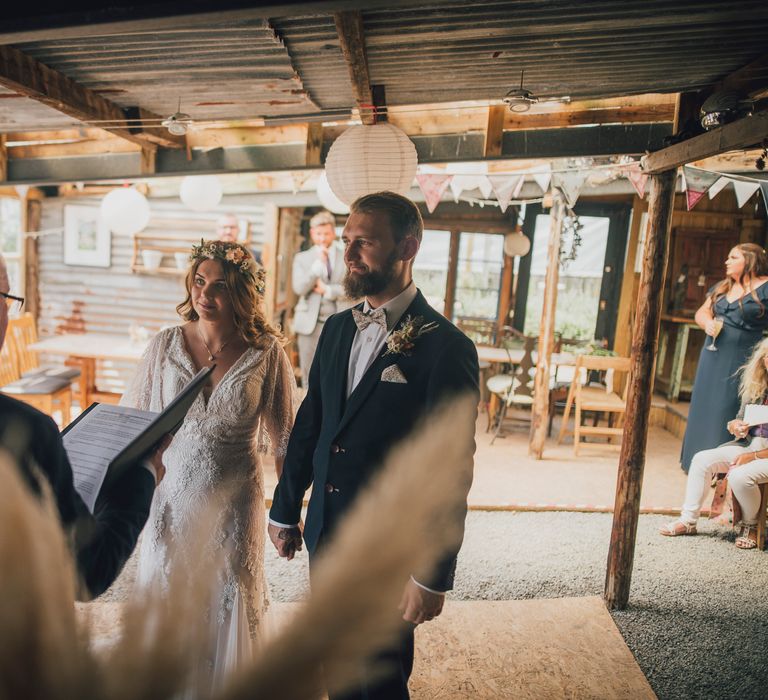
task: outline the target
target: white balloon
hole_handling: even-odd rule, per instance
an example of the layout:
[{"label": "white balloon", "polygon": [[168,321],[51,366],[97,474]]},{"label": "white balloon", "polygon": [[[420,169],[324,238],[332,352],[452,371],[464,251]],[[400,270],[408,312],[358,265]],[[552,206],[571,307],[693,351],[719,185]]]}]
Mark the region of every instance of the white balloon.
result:
[{"label": "white balloon", "polygon": [[348,206],[337,197],[331,189],[325,171],[323,171],[318,180],[316,189],[318,198],[323,207],[336,214],[348,214],[350,210]]},{"label": "white balloon", "polygon": [[215,208],[221,201],[223,194],[223,189],[218,177],[214,175],[205,175],[201,176],[187,176],[183,178],[180,187],[180,199],[186,206],[194,211],[209,211]]},{"label": "white balloon", "polygon": [[145,196],[132,187],[116,188],[103,197],[100,207],[100,213],[110,230],[119,235],[130,235],[142,231],[149,222],[151,214],[149,204]]}]

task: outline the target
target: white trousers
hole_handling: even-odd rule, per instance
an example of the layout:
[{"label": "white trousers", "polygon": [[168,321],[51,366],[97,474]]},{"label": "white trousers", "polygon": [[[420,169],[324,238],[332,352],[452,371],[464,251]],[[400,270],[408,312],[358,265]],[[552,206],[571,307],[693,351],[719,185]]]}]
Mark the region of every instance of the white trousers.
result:
[{"label": "white trousers", "polygon": [[[766,448],[768,444],[768,438],[755,438],[749,446],[729,445],[701,451],[694,455],[688,474],[685,499],[681,514],[681,520],[688,524],[694,524],[698,518],[704,501],[707,497],[712,479],[715,474],[727,472],[730,464],[738,455]],[[728,476],[729,484],[742,509],[742,523],[753,524],[757,522],[760,501],[759,484],[768,482],[768,458],[753,461],[732,470]]]}]

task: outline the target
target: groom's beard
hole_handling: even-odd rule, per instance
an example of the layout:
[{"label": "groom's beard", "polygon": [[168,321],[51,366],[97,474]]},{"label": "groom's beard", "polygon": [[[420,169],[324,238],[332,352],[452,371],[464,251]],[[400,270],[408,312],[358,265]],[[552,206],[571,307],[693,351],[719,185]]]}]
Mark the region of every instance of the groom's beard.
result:
[{"label": "groom's beard", "polygon": [[386,289],[395,277],[395,266],[398,259],[398,253],[396,249],[387,259],[380,270],[369,270],[368,274],[362,275],[347,271],[343,280],[343,285],[345,293],[350,299],[356,299],[381,293]]}]

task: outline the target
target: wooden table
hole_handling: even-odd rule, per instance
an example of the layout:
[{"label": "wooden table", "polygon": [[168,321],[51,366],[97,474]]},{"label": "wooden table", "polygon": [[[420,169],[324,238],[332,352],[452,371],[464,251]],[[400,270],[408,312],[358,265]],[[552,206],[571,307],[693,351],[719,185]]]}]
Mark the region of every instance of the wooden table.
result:
[{"label": "wooden table", "polygon": [[[497,347],[481,345],[476,345],[479,360],[489,362],[493,364],[518,364],[522,361],[525,351],[521,348],[506,349]],[[551,354],[551,366],[562,366],[575,365],[576,357],[573,353],[562,352]],[[533,351],[532,356],[534,363],[537,361],[537,351]]]},{"label": "wooden table", "polygon": [[79,400],[83,410],[94,401],[114,402],[120,395],[112,392],[98,392],[96,385],[96,360],[120,360],[139,361],[149,341],[131,341],[129,336],[87,332],[80,334],[65,334],[48,337],[30,345],[31,349],[39,352],[67,357],[71,362],[80,366],[81,374],[79,381],[80,394]]}]

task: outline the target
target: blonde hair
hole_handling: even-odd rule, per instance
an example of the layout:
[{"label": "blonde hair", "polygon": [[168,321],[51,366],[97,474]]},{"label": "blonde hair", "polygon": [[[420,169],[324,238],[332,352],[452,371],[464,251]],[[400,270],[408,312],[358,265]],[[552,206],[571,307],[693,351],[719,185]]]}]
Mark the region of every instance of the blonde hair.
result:
[{"label": "blonde hair", "polygon": [[[221,258],[215,258],[222,268],[226,285],[233,308],[234,323],[239,335],[248,345],[262,349],[270,345],[267,341],[270,336],[282,342],[282,334],[269,324],[264,313],[262,303],[262,295],[259,290],[255,276],[243,274],[237,264]],[[191,291],[199,265],[205,260],[214,258],[194,258],[185,278],[186,299],[176,307],[177,312],[185,321],[197,321],[199,317],[192,304]]]},{"label": "blonde hair", "polygon": [[[757,296],[755,291],[751,286],[751,279],[768,275],[768,255],[762,247],[753,243],[740,243],[733,247],[740,251],[746,260],[744,270],[738,282],[744,286],[749,283],[751,296],[761,309],[760,316],[765,314],[765,306]],[[719,298],[727,295],[735,283],[729,276],[718,283],[709,298],[713,307]],[[740,307],[743,311],[741,297],[738,301]]]},{"label": "blonde hair", "polygon": [[746,401],[753,402],[761,401],[768,390],[768,372],[762,359],[768,354],[768,338],[764,338],[760,343],[756,345],[751,355],[746,363],[740,368],[741,378],[739,390],[739,395],[742,402]]}]

